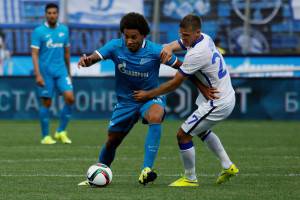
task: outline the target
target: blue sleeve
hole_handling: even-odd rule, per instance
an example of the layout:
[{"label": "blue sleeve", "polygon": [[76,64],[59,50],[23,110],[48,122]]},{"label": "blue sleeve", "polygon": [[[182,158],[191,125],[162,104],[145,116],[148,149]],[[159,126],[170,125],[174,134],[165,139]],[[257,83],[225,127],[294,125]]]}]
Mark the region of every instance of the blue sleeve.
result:
[{"label": "blue sleeve", "polygon": [[118,40],[112,40],[108,42],[104,45],[104,46],[96,50],[96,52],[100,57],[102,59],[111,59],[114,51],[116,49],[118,42]]},{"label": "blue sleeve", "polygon": [[66,35],[65,39],[64,44],[65,47],[69,47],[70,46],[69,35],[69,29],[66,27],[65,33]]},{"label": "blue sleeve", "polygon": [[35,48],[39,49],[41,45],[40,35],[38,29],[35,29],[32,34],[31,37],[31,48]]}]

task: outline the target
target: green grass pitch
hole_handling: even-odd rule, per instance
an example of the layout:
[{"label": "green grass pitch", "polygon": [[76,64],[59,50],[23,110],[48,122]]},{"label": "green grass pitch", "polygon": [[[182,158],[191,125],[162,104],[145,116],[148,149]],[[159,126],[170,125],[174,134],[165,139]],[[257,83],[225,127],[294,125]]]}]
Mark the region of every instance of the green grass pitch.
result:
[{"label": "green grass pitch", "polygon": [[[28,199],[32,200],[51,199],[59,200],[68,199],[82,199],[133,200],[131,199],[152,200],[208,199],[215,200],[223,199],[234,200],[267,200],[274,199],[291,200],[300,198],[300,124],[297,120],[292,122],[278,121],[233,121],[229,120],[219,124],[213,129],[220,137],[231,158],[240,169],[240,174],[224,185],[216,185],[215,181],[220,169],[220,163],[196,136],[194,142],[196,149],[197,172],[200,186],[196,188],[176,188],[168,187],[168,184],[177,179],[183,171],[182,165],[180,161],[175,133],[182,122],[169,120],[164,122],[161,145],[155,165],[156,170],[159,176],[155,182],[144,187],[138,183],[138,177],[143,159],[143,147],[147,126],[138,123],[119,148],[115,160],[112,165],[113,177],[112,184],[105,188],[78,187],[77,183],[85,179],[85,174],[88,167],[97,161],[99,150],[106,137],[107,120],[97,121],[86,121],[72,120],[69,127],[69,134],[74,143],[70,145],[57,144],[48,146],[40,145],[39,125],[37,121],[0,121],[0,199],[7,200]],[[51,128],[53,133],[57,122],[53,122]]]}]

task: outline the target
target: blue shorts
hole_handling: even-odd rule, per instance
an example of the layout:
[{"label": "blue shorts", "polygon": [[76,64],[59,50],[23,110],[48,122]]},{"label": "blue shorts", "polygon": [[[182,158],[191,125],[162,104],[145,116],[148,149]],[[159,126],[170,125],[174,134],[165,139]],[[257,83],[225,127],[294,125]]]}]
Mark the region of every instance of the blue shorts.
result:
[{"label": "blue shorts", "polygon": [[59,93],[60,94],[61,94],[67,91],[73,91],[73,88],[71,80],[69,76],[65,74],[58,76],[55,77],[47,75],[43,75],[43,77],[45,84],[43,87],[39,86],[37,86],[37,89],[39,97],[52,98],[54,95],[55,89],[57,89]]},{"label": "blue shorts", "polygon": [[126,133],[130,131],[130,130],[139,119],[141,115],[142,119],[143,117],[143,123],[147,123],[147,122],[144,118],[144,117],[146,113],[153,104],[157,104],[161,106],[165,109],[166,104],[165,97],[160,96],[146,102],[147,103],[141,104],[119,103],[115,106],[109,125],[108,130],[110,132],[122,132]]}]

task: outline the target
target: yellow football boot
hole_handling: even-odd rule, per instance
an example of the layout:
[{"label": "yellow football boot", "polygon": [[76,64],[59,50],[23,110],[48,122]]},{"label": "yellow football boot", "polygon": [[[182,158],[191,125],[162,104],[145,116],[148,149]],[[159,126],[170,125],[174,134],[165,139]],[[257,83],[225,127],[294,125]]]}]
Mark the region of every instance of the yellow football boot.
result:
[{"label": "yellow football boot", "polygon": [[192,187],[199,186],[199,184],[197,180],[191,180],[185,177],[182,177],[170,184],[169,185],[169,186],[176,187]]},{"label": "yellow football boot", "polygon": [[71,144],[72,142],[67,135],[67,132],[66,131],[62,131],[60,132],[56,132],[54,137],[56,138],[54,139],[60,140],[62,143],[67,144]]},{"label": "yellow football boot", "polygon": [[219,175],[216,182],[217,184],[221,184],[227,181],[229,181],[230,178],[236,176],[238,174],[239,170],[233,163],[228,169],[223,169]]},{"label": "yellow football boot", "polygon": [[148,167],[147,167],[143,169],[139,177],[139,183],[145,185],[150,182],[154,181],[157,177],[157,176],[156,172],[155,172]]},{"label": "yellow football boot", "polygon": [[56,142],[52,137],[48,135],[49,136],[45,136],[41,141],[41,144],[55,144]]},{"label": "yellow football boot", "polygon": [[90,186],[89,182],[87,181],[89,180],[84,180],[86,181],[83,181],[79,183],[78,182],[78,186]]}]

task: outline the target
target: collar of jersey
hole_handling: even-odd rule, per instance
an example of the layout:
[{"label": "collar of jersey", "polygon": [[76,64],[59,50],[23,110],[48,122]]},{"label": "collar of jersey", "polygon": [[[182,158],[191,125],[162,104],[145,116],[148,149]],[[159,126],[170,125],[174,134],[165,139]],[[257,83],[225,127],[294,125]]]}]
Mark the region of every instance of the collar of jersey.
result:
[{"label": "collar of jersey", "polygon": [[[47,21],[43,23],[45,24],[44,25],[49,28],[50,28],[50,27]],[[59,26],[59,22],[57,22],[55,28]]]},{"label": "collar of jersey", "polygon": [[[146,39],[144,39],[142,44],[141,48],[145,48],[146,46]],[[124,38],[122,38],[122,42],[123,40],[125,47],[126,45],[126,43]]]},{"label": "collar of jersey", "polygon": [[141,48],[145,48],[146,44],[146,40],[144,38]]},{"label": "collar of jersey", "polygon": [[201,33],[201,36],[190,46],[193,47],[204,39],[204,37]]}]

